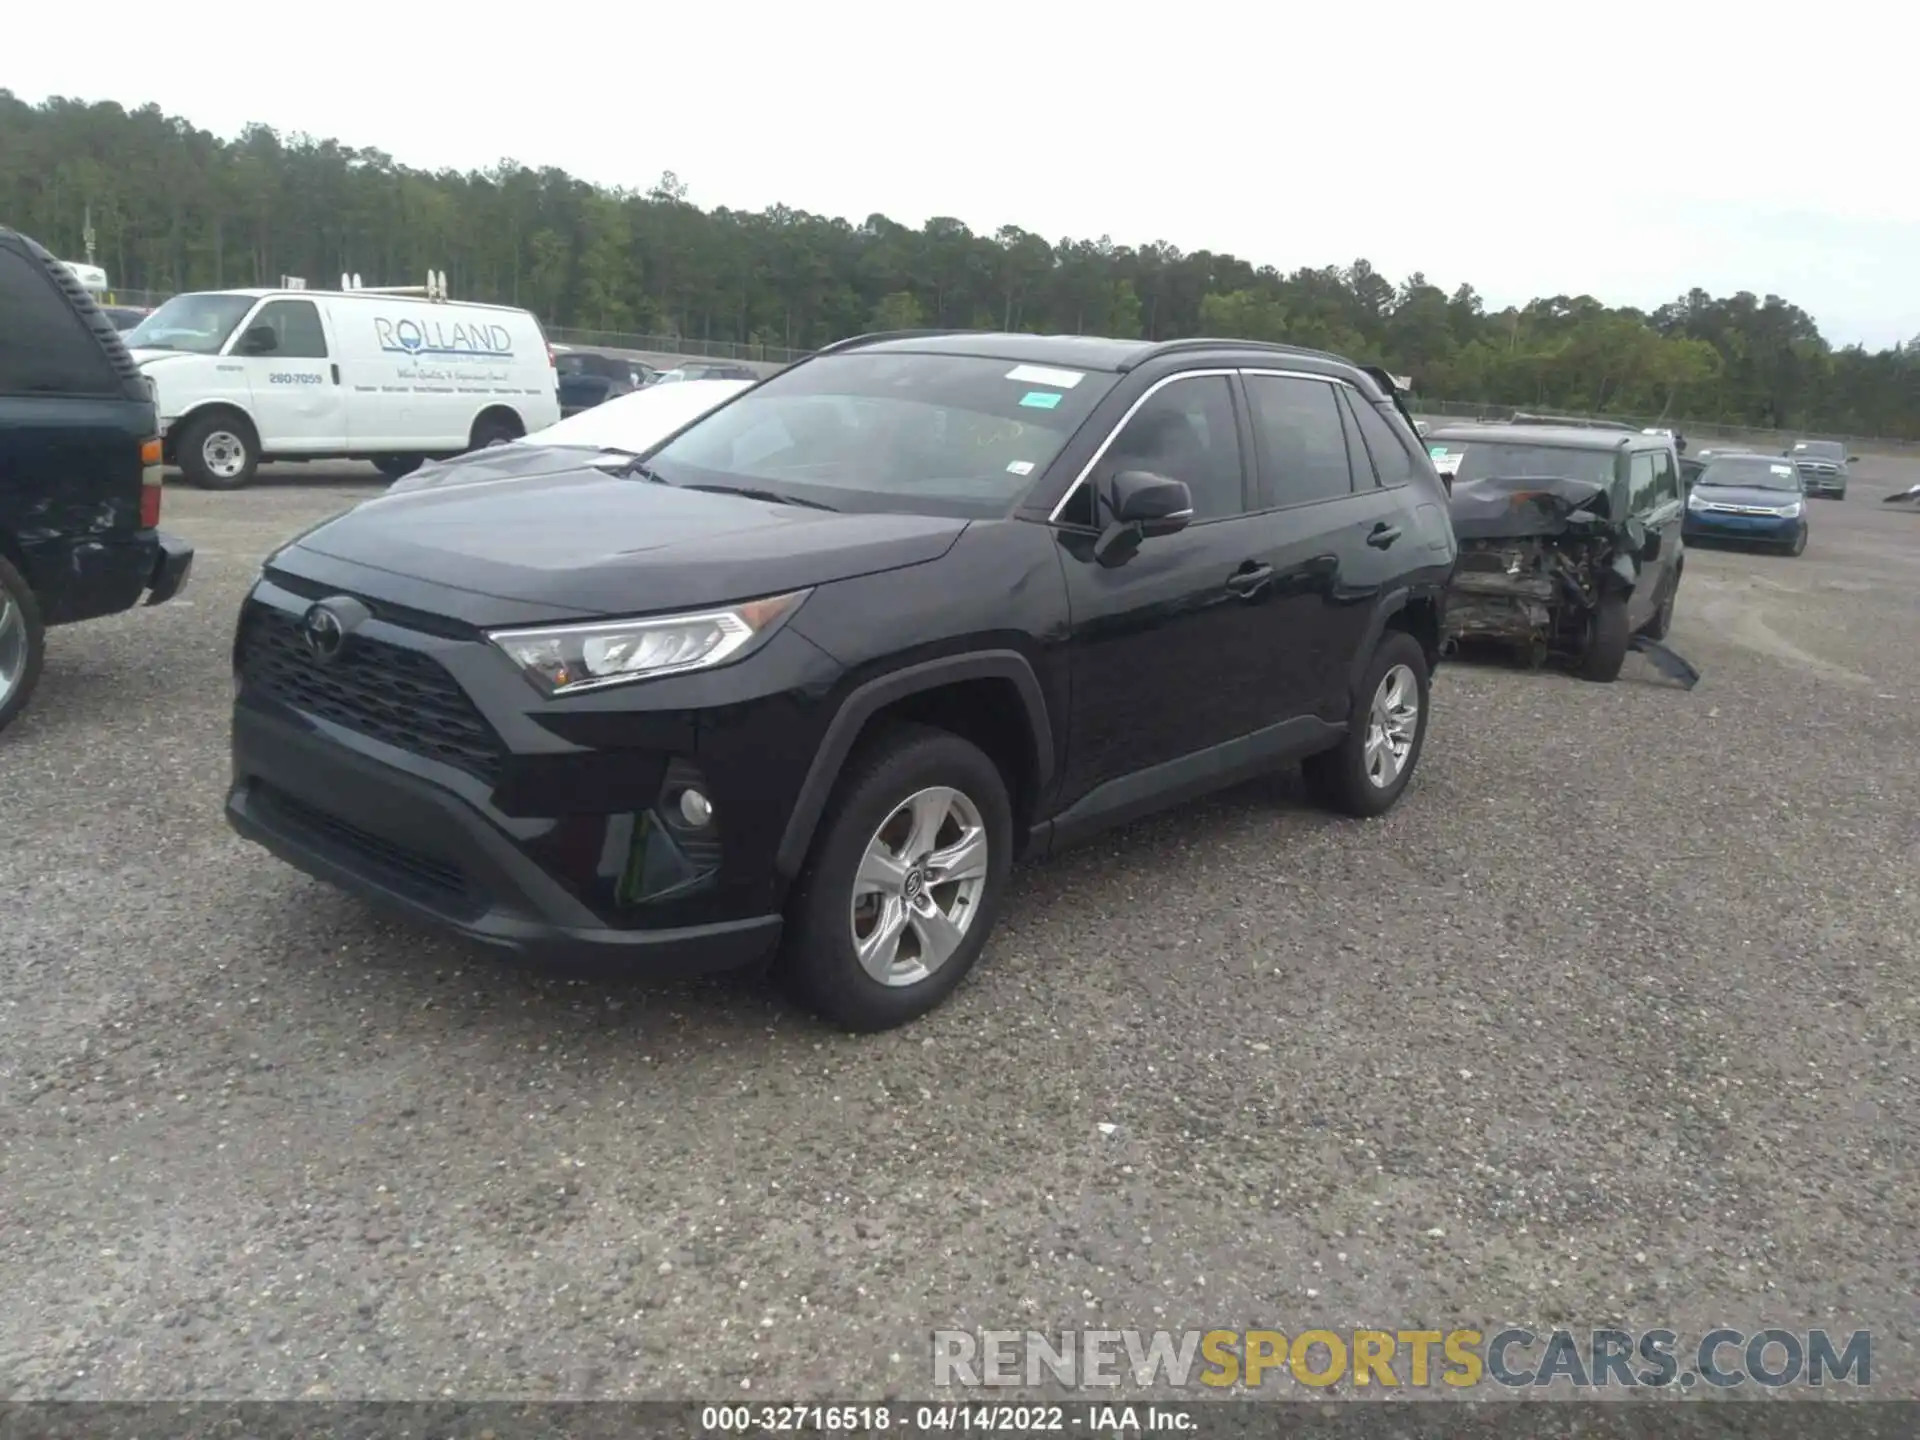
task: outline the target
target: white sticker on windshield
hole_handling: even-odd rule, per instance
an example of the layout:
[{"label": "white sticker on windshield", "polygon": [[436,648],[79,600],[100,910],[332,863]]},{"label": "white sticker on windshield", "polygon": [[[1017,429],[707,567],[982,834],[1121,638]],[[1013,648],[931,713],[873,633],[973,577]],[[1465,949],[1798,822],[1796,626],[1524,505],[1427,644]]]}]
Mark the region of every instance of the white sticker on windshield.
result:
[{"label": "white sticker on windshield", "polygon": [[1440,453],[1432,456],[1433,462],[1438,473],[1442,475],[1451,475],[1456,473],[1464,457],[1461,453]]},{"label": "white sticker on windshield", "polygon": [[1005,378],[1022,383],[1044,385],[1063,390],[1070,390],[1078,385],[1083,377],[1082,372],[1021,364],[1009,371]]},{"label": "white sticker on windshield", "polygon": [[1032,473],[1035,467],[1033,462],[1019,461],[1012,461],[1006,467],[1007,472],[1017,476],[1026,476]]},{"label": "white sticker on windshield", "polygon": [[1793,466],[1783,464],[1774,464],[1770,466],[1771,474],[1782,476],[1791,476],[1794,472]]}]

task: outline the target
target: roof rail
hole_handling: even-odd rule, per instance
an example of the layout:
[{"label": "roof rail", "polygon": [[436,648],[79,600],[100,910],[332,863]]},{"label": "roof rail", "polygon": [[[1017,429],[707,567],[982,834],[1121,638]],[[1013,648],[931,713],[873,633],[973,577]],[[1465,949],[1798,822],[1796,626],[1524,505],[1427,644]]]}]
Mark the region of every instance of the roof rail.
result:
[{"label": "roof rail", "polygon": [[947,328],[920,328],[866,333],[833,342],[814,351],[814,355],[831,354],[892,340],[915,339],[970,333],[966,331]]}]

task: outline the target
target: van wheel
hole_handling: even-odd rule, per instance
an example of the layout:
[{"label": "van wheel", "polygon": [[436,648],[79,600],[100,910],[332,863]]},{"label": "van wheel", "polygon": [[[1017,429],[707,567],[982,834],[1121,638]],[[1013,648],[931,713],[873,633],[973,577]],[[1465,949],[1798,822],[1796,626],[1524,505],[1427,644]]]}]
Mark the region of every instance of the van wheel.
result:
[{"label": "van wheel", "polygon": [[973,744],[947,731],[904,724],[865,748],[842,779],[788,910],[781,974],[803,1004],[851,1032],[875,1032],[900,1026],[932,1010],[960,983],[977,960],[995,921],[1011,867],[1012,817],[1007,785],[994,763]]},{"label": "van wheel", "polygon": [[1397,802],[1409,782],[1421,755],[1428,718],[1429,674],[1425,652],[1417,640],[1405,631],[1387,630],[1353,697],[1346,735],[1337,747],[1308,757],[1301,767],[1310,794],[1322,805],[1356,818],[1372,818],[1385,813]]},{"label": "van wheel", "polygon": [[495,415],[484,415],[475,422],[470,437],[470,450],[479,450],[520,438],[523,432],[518,426],[506,417]]},{"label": "van wheel", "polygon": [[0,557],[0,731],[4,731],[26,706],[36,686],[44,660],[45,630],[35,596],[23,577],[4,557]]},{"label": "van wheel", "polygon": [[382,476],[390,480],[397,480],[419,468],[422,462],[420,456],[378,456],[372,462]]},{"label": "van wheel", "polygon": [[1576,673],[1583,679],[1598,683],[1610,683],[1617,679],[1622,669],[1631,644],[1631,636],[1626,599],[1619,595],[1609,595],[1602,600],[1590,619],[1587,644],[1579,659]]},{"label": "van wheel", "polygon": [[259,443],[250,425],[236,417],[218,414],[189,420],[175,442],[175,450],[185,478],[198,488],[224,491],[237,490],[251,483],[260,461]]}]

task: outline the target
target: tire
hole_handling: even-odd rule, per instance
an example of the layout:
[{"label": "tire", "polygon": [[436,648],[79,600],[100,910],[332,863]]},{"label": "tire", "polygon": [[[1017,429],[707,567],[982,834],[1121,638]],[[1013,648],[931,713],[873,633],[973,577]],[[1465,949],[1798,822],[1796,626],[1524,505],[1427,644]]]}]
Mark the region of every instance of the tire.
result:
[{"label": "tire", "polygon": [[[1006,782],[993,762],[973,744],[946,731],[916,725],[893,728],[857,753],[836,789],[788,907],[779,971],[796,998],[821,1017],[854,1033],[890,1030],[920,1017],[940,1004],[972,969],[994,925],[1012,863],[1012,810]],[[923,884],[918,863],[899,874],[897,885],[871,886],[861,875],[899,869],[881,862],[905,843],[921,854],[956,849],[965,826],[985,841],[985,858],[961,885]],[[861,938],[874,939],[891,916],[901,917],[893,929],[891,983],[863,965],[857,945]],[[927,920],[938,910],[951,920],[957,908],[966,916],[954,947],[931,967]],[[937,813],[945,819],[929,842],[925,830]]]},{"label": "tire", "polygon": [[1580,658],[1576,672],[1582,679],[1597,683],[1610,683],[1617,679],[1623,667],[1632,640],[1626,601],[1623,596],[1611,595],[1603,599],[1590,620],[1588,642]]},{"label": "tire", "polygon": [[217,414],[191,419],[183,427],[175,443],[175,452],[186,480],[198,488],[220,491],[237,490],[251,484],[260,461],[260,442],[251,425],[242,419]]},{"label": "tire", "polygon": [[45,649],[45,627],[35,596],[22,575],[4,556],[0,556],[0,733],[26,708],[36,686],[43,666]]},{"label": "tire", "polygon": [[503,417],[492,415],[484,415],[476,420],[470,434],[469,450],[481,450],[493,445],[520,438],[524,431]]},{"label": "tire", "polygon": [[[1428,724],[1430,676],[1425,651],[1412,635],[1391,629],[1384,634],[1353,697],[1346,735],[1337,747],[1306,758],[1301,769],[1312,797],[1329,808],[1355,818],[1375,818],[1392,808],[1406,788],[1419,761]],[[1405,700],[1412,699],[1413,715],[1407,716]]]},{"label": "tire", "polygon": [[1680,579],[1680,572],[1672,573],[1663,598],[1653,617],[1644,625],[1639,633],[1654,641],[1663,641],[1670,632]]},{"label": "tire", "polygon": [[1807,546],[1809,535],[1809,527],[1803,525],[1797,532],[1794,540],[1782,547],[1783,553],[1790,557],[1797,557],[1803,555]]},{"label": "tire", "polygon": [[397,480],[419,468],[423,460],[418,456],[379,456],[374,458],[372,463],[382,476],[390,480]]}]

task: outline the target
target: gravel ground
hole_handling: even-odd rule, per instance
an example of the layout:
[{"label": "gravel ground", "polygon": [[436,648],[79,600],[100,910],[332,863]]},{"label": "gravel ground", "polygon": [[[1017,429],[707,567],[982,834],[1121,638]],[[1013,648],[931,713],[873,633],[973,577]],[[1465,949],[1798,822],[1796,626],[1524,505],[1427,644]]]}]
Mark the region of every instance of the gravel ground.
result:
[{"label": "gravel ground", "polygon": [[0,743],[0,1397],[925,1396],[932,1327],[1629,1325],[1872,1328],[1876,1393],[1917,1395],[1915,1095],[1920,519],[1878,505],[1903,469],[1869,459],[1844,503],[1820,502],[1804,559],[1694,550],[1671,643],[1706,673],[1689,694],[1634,660],[1612,688],[1482,664],[1444,670],[1422,771],[1397,812],[1373,825],[1328,819],[1281,779],[1143,823],[1020,876],[1009,914],[978,972],[944,1010],[906,1031],[860,1040],[829,1033],[750,985],[615,989],[545,980],[386,920],[235,839],[223,825],[230,620],[271,545],[370,489],[357,471],[285,470],[238,496],[169,490],[166,520],[199,545],[196,579],[179,602],[56,633],[36,705]]}]

